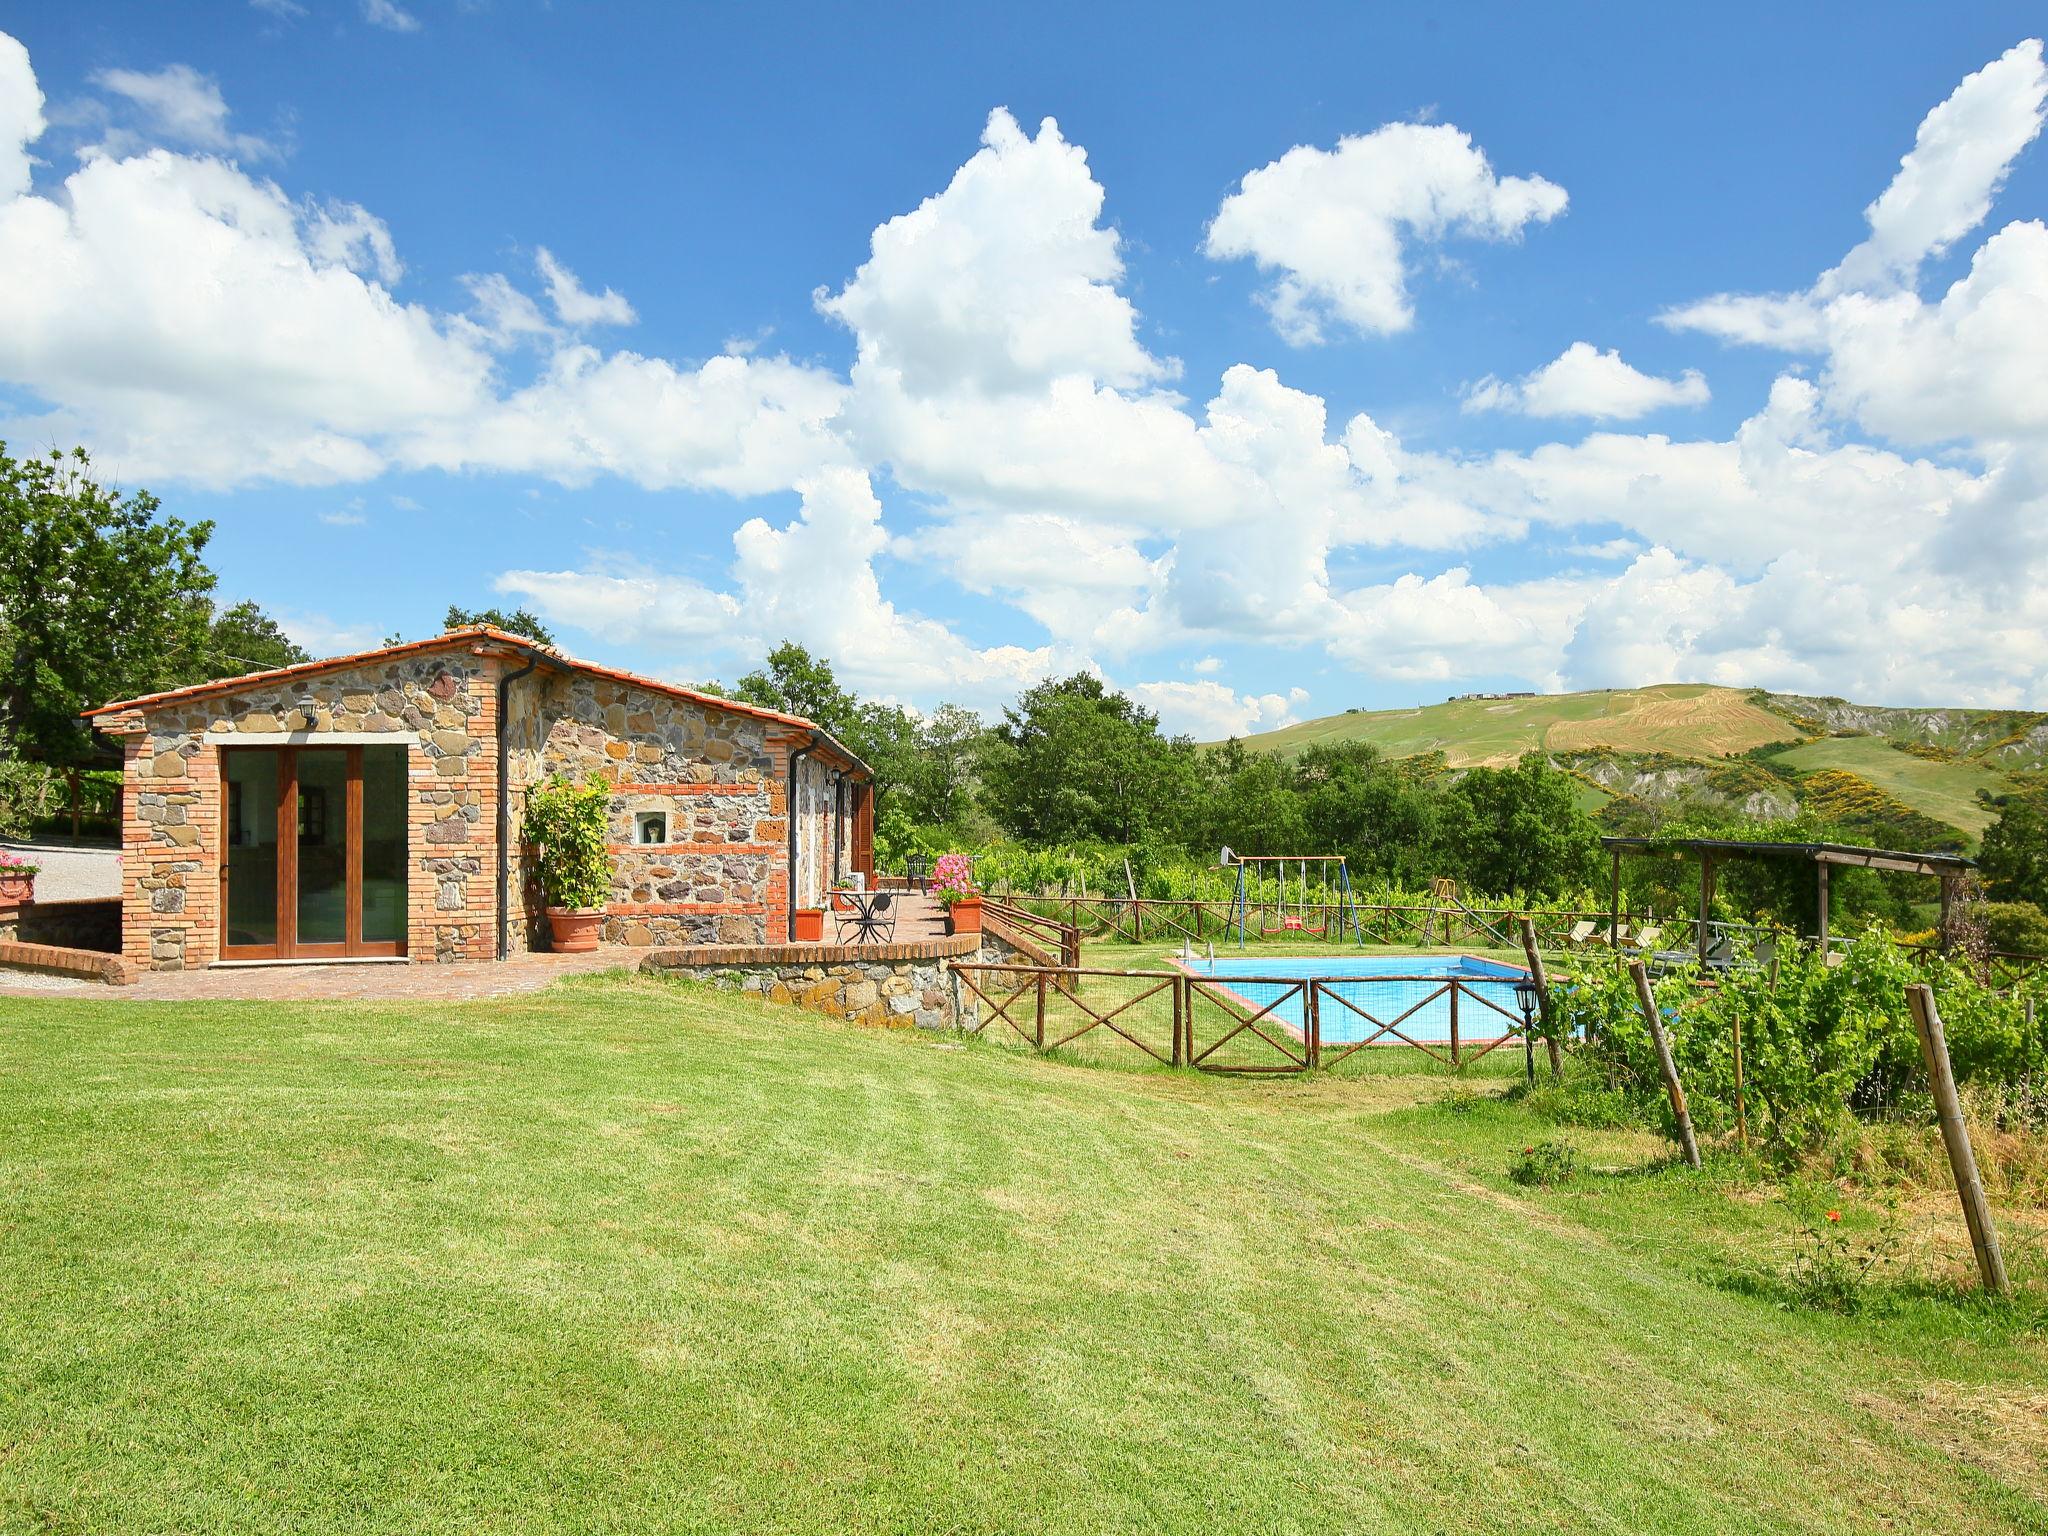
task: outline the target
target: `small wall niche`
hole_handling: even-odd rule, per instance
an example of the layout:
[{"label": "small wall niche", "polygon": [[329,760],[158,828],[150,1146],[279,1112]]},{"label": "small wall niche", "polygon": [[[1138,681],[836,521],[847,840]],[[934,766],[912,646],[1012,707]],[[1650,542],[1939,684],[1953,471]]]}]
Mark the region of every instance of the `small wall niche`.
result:
[{"label": "small wall niche", "polygon": [[667,811],[643,811],[634,814],[634,837],[636,843],[645,845],[664,844],[669,841],[669,819]]}]

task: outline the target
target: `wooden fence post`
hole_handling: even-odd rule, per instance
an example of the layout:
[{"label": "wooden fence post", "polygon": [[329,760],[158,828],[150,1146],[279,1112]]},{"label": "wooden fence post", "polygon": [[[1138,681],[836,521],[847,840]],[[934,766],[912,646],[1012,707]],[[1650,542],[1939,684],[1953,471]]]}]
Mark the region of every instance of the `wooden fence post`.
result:
[{"label": "wooden fence post", "polygon": [[1047,973],[1041,969],[1036,974],[1036,998],[1034,1044],[1036,1050],[1043,1051],[1045,1043]]},{"label": "wooden fence post", "polygon": [[1189,984],[1189,977],[1185,973],[1174,978],[1170,991],[1172,1002],[1172,1024],[1173,1034],[1171,1050],[1172,1064],[1177,1067],[1186,1064],[1192,1052],[1183,1045],[1188,1027],[1184,993]]},{"label": "wooden fence post", "polygon": [[1956,1090],[1944,1031],[1931,986],[1916,983],[1905,990],[1928,1071],[1941,1129],[1985,1290],[1997,1296],[2007,1294],[2008,1284],[1995,1224],[1985,1195]]},{"label": "wooden fence post", "polygon": [[1460,1026],[1459,1005],[1460,983],[1453,978],[1450,982],[1449,1003],[1449,1029],[1451,1062],[1455,1070],[1461,1066],[1460,1050]]},{"label": "wooden fence post", "polygon": [[1319,983],[1312,978],[1307,981],[1304,999],[1304,1036],[1305,1054],[1309,1070],[1320,1069],[1320,1026]]},{"label": "wooden fence post", "polygon": [[1688,1163],[1694,1169],[1700,1168],[1701,1161],[1683,1089],[1677,1071],[1671,1048],[1644,964],[1637,959],[1629,964],[1640,1007],[1650,1034],[1680,1134],[1681,1145]]},{"label": "wooden fence post", "polygon": [[1749,1149],[1750,1144],[1746,1113],[1742,1040],[1739,1016],[1732,1019],[1733,1051],[1733,1076],[1735,1103],[1740,1144],[1745,1152]]},{"label": "wooden fence post", "polygon": [[1561,1047],[1553,1025],[1552,1003],[1545,964],[1537,943],[1533,920],[1524,914],[1518,920],[1520,934],[1531,976],[1537,990],[1540,1017],[1543,1023],[1546,1047],[1553,1079],[1561,1077]]}]

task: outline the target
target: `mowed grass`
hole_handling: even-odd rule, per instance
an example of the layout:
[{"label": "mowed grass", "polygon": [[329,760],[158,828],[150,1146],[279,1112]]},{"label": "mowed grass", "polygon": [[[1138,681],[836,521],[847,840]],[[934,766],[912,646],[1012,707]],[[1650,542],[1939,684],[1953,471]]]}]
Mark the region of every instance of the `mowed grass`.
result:
[{"label": "mowed grass", "polygon": [[1604,747],[1627,753],[1658,752],[1708,760],[1772,743],[1796,740],[1800,733],[1789,721],[1754,704],[1743,690],[1691,684],[1672,684],[1639,689],[1602,690],[1505,700],[1458,700],[1407,710],[1365,711],[1328,716],[1247,738],[1247,746],[1294,755],[1310,745],[1356,740],[1370,741],[1395,758],[1442,749],[1453,767],[1510,763],[1530,750],[1573,751]]},{"label": "mowed grass", "polygon": [[[479,1005],[155,1005],[62,999],[0,1002],[0,1529],[26,1531],[2004,1531],[2048,1529],[2038,1468],[2015,1440],[2039,1435],[2048,1382],[2041,1341],[1963,1303],[1930,1304],[1907,1322],[1840,1319],[1731,1284],[1700,1243],[1705,1213],[1740,1236],[1768,1217],[1661,1165],[1609,1176],[1602,1195],[1519,1193],[1497,1171],[1535,1124],[1519,1105],[1437,1106],[1443,1086],[1415,1076],[1280,1082],[1085,1069],[987,1045],[853,1028],[672,982],[602,977]],[[1621,1139],[1603,1153],[1632,1168],[1660,1150]]]},{"label": "mowed grass", "polygon": [[1932,761],[1901,752],[1879,737],[1842,737],[1814,740],[1778,755],[1778,760],[1803,775],[1830,769],[1853,771],[1922,814],[1979,838],[1998,813],[1976,799],[1979,789],[1996,796],[2010,793],[2014,784],[2006,774],[1978,760]]}]

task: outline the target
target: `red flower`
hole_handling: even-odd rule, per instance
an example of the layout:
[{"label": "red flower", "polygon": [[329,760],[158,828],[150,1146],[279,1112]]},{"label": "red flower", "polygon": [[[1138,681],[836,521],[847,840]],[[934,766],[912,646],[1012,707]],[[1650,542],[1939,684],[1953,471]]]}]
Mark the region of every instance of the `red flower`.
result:
[{"label": "red flower", "polygon": [[1838,1223],[1841,1219],[1839,1210],[1831,1210],[1826,1213],[1826,1219],[1832,1223]]},{"label": "red flower", "polygon": [[1534,1148],[1533,1146],[1525,1146],[1524,1150],[1524,1154],[1527,1155],[1533,1154]]}]

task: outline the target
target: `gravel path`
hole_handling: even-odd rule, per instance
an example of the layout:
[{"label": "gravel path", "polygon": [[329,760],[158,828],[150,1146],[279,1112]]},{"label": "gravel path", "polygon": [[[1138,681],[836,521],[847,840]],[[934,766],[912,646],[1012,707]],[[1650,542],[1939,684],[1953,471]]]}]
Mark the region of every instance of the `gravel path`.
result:
[{"label": "gravel path", "polygon": [[34,892],[39,902],[49,902],[116,898],[120,897],[120,852],[112,846],[81,846],[44,842],[0,841],[0,846],[41,865]]}]

